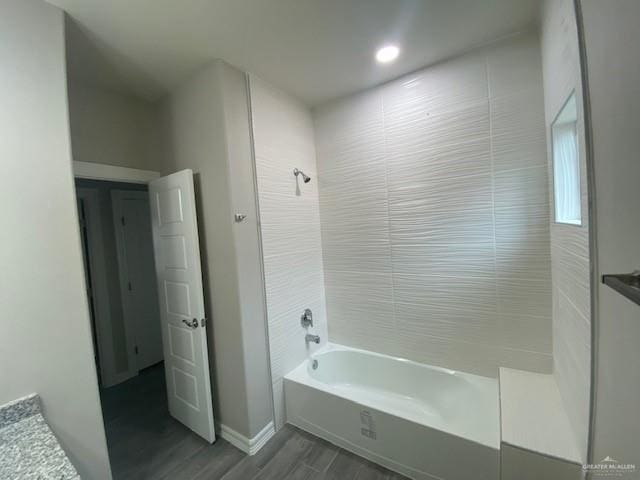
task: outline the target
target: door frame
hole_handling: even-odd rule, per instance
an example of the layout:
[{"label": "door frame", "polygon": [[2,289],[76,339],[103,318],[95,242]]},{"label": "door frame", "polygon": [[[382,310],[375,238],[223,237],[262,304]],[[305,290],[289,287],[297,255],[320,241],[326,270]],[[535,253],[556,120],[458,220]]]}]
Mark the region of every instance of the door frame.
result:
[{"label": "door frame", "polygon": [[[98,341],[99,357],[101,362],[100,367],[104,387],[108,387],[122,382],[136,375],[138,371],[135,359],[130,357],[133,352],[133,339],[132,332],[127,327],[127,322],[124,322],[127,348],[128,369],[118,374],[115,369],[115,359],[113,353],[113,340],[110,332],[105,329],[111,327],[109,320],[111,315],[108,290],[106,284],[106,267],[104,257],[104,248],[102,240],[102,228],[100,222],[100,213],[97,189],[85,188],[76,188],[76,192],[83,191],[85,204],[87,208],[87,233],[90,250],[95,254],[90,257],[91,278],[94,289],[94,297],[98,296],[100,306],[96,305],[95,310],[96,334]],[[161,172],[87,162],[73,161],[73,172],[74,178],[113,182],[140,184],[147,184],[152,180],[159,178]],[[121,290],[123,285],[120,276]]]},{"label": "door frame", "polygon": [[143,184],[147,184],[151,181],[160,177],[160,172],[148,170],[144,170],[103,164],[77,161],[73,161],[73,173],[75,178],[116,182]]},{"label": "door frame", "polygon": [[94,319],[98,349],[98,354],[102,383],[102,387],[108,387],[119,383],[127,378],[127,373],[117,373],[113,347],[113,338],[111,332],[111,312],[110,299],[106,279],[106,268],[98,192],[95,188],[82,188],[76,188],[76,196],[83,201],[85,212],[85,224],[89,254],[87,259],[93,288]]}]

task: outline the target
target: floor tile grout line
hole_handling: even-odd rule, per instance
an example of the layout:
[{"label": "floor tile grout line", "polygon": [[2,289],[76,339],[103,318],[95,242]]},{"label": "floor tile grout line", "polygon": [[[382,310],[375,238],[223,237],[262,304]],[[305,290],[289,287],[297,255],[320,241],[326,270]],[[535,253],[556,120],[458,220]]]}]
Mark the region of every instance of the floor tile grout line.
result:
[{"label": "floor tile grout line", "polygon": [[360,472],[364,467],[365,466],[364,464],[360,464],[353,477],[353,480],[357,480],[358,476]]},{"label": "floor tile grout line", "polygon": [[340,451],[339,447],[337,447],[335,451],[331,460],[324,469],[320,470],[313,467],[312,466],[305,463],[306,465],[314,470],[319,473],[323,473],[327,471],[337,458]]}]

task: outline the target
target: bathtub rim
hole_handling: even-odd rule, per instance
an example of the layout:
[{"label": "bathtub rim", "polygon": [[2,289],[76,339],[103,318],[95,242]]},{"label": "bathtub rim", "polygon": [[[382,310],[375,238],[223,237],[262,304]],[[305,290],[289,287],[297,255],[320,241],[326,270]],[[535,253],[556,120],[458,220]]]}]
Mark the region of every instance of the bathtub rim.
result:
[{"label": "bathtub rim", "polygon": [[[328,342],[310,355],[296,367],[283,377],[284,381],[296,382],[355,403],[361,404],[365,407],[398,417],[410,422],[417,423],[425,427],[436,430],[448,435],[452,435],[482,446],[491,448],[499,451],[501,441],[499,383],[497,378],[489,377],[422,363],[407,359],[335,343]],[[431,370],[448,375],[458,375],[464,377],[478,377],[486,381],[490,381],[495,385],[496,430],[495,435],[488,435],[482,440],[468,436],[452,430],[421,421],[400,411],[388,411],[373,402],[362,401],[336,390],[329,385],[314,378],[308,373],[308,362],[316,357],[334,351],[347,351],[360,353],[412,365],[417,367]]]}]

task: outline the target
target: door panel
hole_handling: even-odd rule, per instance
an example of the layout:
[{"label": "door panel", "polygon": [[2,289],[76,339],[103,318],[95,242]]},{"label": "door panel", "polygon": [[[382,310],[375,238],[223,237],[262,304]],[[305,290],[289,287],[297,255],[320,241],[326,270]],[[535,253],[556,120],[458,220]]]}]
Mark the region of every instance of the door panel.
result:
[{"label": "door panel", "polygon": [[159,298],[168,400],[171,415],[211,443],[215,440],[204,305],[201,267],[192,170],[186,170],[149,182],[149,195],[152,214],[152,227]]},{"label": "door panel", "polygon": [[112,199],[117,244],[124,318],[126,331],[128,348],[134,350],[130,358],[133,363],[130,368],[134,373],[162,361],[163,357],[160,316],[154,258],[152,247],[151,217],[148,193],[143,191],[123,190],[113,190]]}]

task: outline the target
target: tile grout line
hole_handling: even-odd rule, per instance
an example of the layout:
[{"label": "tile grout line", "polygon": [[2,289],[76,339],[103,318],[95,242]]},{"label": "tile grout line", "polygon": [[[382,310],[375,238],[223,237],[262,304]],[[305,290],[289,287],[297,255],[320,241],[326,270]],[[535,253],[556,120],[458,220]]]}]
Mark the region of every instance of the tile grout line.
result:
[{"label": "tile grout line", "polygon": [[386,197],[387,229],[387,237],[390,265],[391,295],[391,311],[393,318],[393,338],[390,346],[392,351],[399,352],[400,348],[398,333],[399,329],[396,307],[396,292],[395,275],[393,254],[392,233],[391,207],[389,181],[389,165],[388,137],[385,107],[385,95],[383,90],[380,94],[380,101],[383,139],[383,158],[385,173],[385,184],[384,188]]},{"label": "tile grout line", "polygon": [[[331,460],[323,470],[321,470],[313,469],[320,473],[322,473],[326,472],[336,459],[339,453],[339,447],[337,447],[335,451]],[[309,467],[312,468],[314,467]]]},{"label": "tile grout line", "polygon": [[[491,174],[491,195],[492,209],[493,231],[493,251],[495,300],[495,312],[498,317],[502,314],[500,306],[499,296],[498,279],[497,247],[496,210],[496,181],[495,177],[496,173],[494,157],[494,144],[493,131],[492,108],[491,98],[492,98],[489,61],[487,54],[485,53],[484,57],[486,81],[487,81],[487,95],[489,138]],[[500,338],[501,347],[504,348],[504,339]],[[500,334],[502,336],[502,327]]]}]

